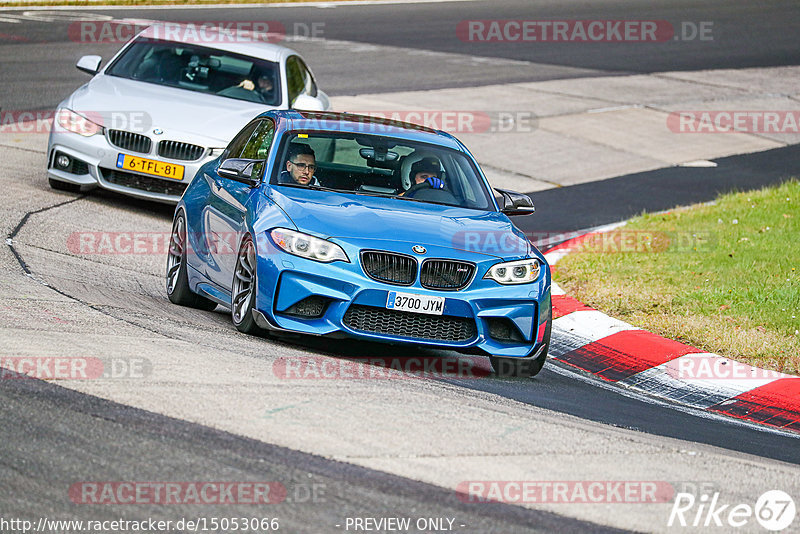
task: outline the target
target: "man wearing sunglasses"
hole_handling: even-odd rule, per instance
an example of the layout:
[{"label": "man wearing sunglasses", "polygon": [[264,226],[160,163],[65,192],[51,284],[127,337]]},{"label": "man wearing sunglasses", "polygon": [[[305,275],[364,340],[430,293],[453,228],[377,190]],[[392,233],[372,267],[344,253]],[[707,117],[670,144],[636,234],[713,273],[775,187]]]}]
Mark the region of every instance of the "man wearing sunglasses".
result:
[{"label": "man wearing sunglasses", "polygon": [[286,167],[279,175],[278,182],[289,184],[295,183],[301,185],[320,185],[318,179],[313,175],[316,169],[315,154],[312,148],[304,144],[293,144],[289,150]]}]

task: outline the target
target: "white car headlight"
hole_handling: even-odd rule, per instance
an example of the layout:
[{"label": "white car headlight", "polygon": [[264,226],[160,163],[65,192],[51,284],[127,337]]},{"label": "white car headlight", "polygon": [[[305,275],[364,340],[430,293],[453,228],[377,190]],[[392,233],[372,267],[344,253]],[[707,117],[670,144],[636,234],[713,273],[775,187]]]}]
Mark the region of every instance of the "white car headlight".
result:
[{"label": "white car headlight", "polygon": [[56,120],[61,127],[71,132],[87,137],[103,132],[103,126],[94,122],[84,116],[66,108],[59,108],[56,113]]},{"label": "white car headlight", "polygon": [[271,230],[270,235],[273,241],[276,245],[287,253],[310,259],[315,261],[324,262],[342,261],[349,262],[347,255],[341,247],[329,241],[296,231],[280,228]]},{"label": "white car headlight", "polygon": [[484,277],[486,279],[491,279],[501,284],[521,284],[533,282],[538,278],[540,271],[540,263],[536,258],[501,263],[495,265],[490,268]]}]

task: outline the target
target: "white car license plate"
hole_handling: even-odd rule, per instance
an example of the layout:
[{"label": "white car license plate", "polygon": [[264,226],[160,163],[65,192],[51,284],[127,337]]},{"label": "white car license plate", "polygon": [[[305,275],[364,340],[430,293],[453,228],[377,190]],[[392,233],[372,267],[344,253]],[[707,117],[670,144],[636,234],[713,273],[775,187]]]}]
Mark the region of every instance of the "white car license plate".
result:
[{"label": "white car license plate", "polygon": [[386,308],[417,313],[442,315],[444,306],[445,298],[441,297],[391,291],[388,295]]},{"label": "white car license plate", "polygon": [[129,155],[120,153],[117,159],[116,166],[121,169],[132,170],[151,175],[179,180],[182,180],[184,176],[184,166]]}]

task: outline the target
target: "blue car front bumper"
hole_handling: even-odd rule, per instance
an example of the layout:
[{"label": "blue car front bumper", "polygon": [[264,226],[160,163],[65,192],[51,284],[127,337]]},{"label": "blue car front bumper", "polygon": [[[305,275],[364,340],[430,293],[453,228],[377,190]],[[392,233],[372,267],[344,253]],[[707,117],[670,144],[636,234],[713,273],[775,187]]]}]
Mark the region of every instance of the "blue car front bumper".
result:
[{"label": "blue car front bumper", "polygon": [[[347,337],[382,342],[411,344],[506,357],[528,357],[538,352],[544,340],[545,330],[551,319],[550,284],[549,268],[542,262],[542,273],[536,282],[519,285],[503,285],[482,278],[488,268],[500,260],[486,259],[477,263],[476,275],[465,289],[457,291],[437,291],[423,288],[417,279],[413,285],[401,286],[375,281],[364,273],[358,260],[358,247],[344,246],[352,262],[321,263],[288,254],[269,243],[259,251],[257,282],[256,318],[262,327],[289,332],[338,337]],[[387,299],[391,290],[446,298],[442,315],[432,315],[387,309]]]}]

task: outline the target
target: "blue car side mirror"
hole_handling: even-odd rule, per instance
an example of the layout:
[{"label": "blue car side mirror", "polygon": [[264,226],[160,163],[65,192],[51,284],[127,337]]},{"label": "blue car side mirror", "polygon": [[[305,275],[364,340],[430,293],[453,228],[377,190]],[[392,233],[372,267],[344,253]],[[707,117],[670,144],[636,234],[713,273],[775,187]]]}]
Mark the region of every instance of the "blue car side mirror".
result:
[{"label": "blue car side mirror", "polygon": [[262,160],[245,159],[235,158],[230,158],[222,162],[217,171],[219,176],[252,186],[259,184],[260,180],[259,173],[255,171],[263,164]]},{"label": "blue car side mirror", "polygon": [[497,192],[501,193],[504,202],[501,211],[505,214],[510,216],[521,215],[528,215],[535,212],[535,208],[532,200],[528,195],[504,189],[494,188]]}]

